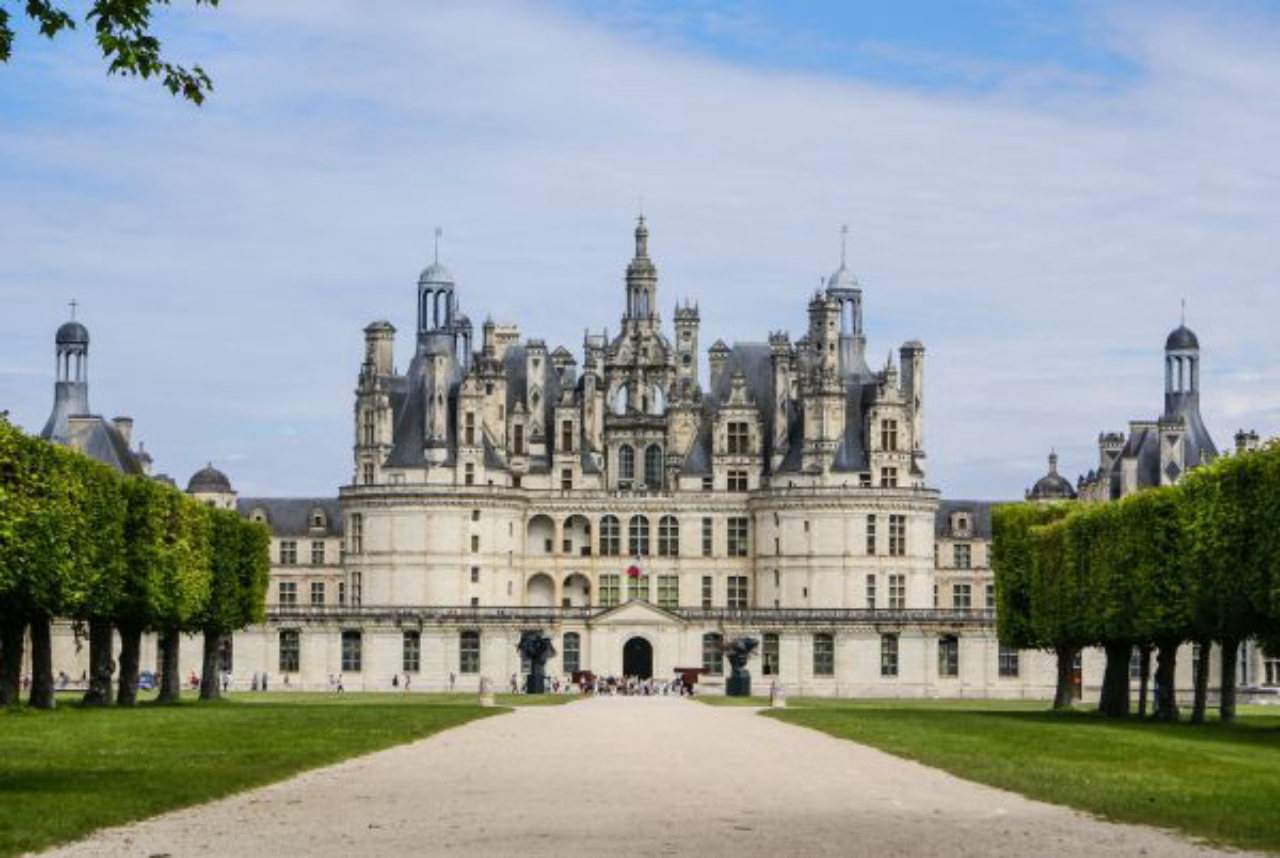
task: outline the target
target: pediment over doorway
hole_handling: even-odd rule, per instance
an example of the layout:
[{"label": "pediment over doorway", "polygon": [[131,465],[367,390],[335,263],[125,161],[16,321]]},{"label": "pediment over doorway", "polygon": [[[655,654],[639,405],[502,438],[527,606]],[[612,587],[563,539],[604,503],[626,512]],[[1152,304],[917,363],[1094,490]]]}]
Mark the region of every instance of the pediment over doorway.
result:
[{"label": "pediment over doorway", "polygon": [[630,600],[624,604],[604,611],[592,619],[593,625],[642,625],[651,626],[656,624],[677,625],[685,625],[685,620],[673,613],[642,600]]}]

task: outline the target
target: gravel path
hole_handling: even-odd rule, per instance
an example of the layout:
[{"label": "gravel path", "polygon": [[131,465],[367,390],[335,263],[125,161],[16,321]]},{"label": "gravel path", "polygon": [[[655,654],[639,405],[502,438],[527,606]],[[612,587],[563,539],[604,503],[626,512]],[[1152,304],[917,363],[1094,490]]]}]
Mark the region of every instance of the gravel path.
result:
[{"label": "gravel path", "polygon": [[1154,829],[1111,824],[960,779],[850,742],[757,716],[750,709],[715,707],[669,698],[602,698],[559,707],[532,707],[464,726],[413,744],[363,757],[231,798],[101,833],[56,854],[157,856],[230,855],[238,856],[455,854],[460,855],[930,855],[1123,855],[1182,856],[1216,854]]}]

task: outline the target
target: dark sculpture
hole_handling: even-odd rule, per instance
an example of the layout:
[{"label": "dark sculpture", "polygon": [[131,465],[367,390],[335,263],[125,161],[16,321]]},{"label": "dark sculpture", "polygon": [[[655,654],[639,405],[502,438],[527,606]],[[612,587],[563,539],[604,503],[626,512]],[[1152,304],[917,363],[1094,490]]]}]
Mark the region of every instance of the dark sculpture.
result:
[{"label": "dark sculpture", "polygon": [[745,697],[750,696],[751,690],[751,676],[746,667],[749,659],[760,642],[756,639],[747,637],[741,637],[733,640],[724,646],[724,651],[733,671],[726,685],[726,696]]},{"label": "dark sculpture", "polygon": [[529,660],[530,670],[525,690],[529,694],[546,694],[545,662],[556,653],[551,639],[538,631],[524,631],[521,636],[517,648],[521,655]]}]

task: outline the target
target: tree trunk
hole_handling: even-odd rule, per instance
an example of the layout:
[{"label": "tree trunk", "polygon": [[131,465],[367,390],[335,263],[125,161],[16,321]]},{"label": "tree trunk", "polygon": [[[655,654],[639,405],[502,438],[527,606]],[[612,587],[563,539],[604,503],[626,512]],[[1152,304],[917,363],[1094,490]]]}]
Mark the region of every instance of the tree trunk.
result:
[{"label": "tree trunk", "polygon": [[105,618],[91,618],[89,622],[89,687],[83,698],[83,705],[88,706],[109,706],[113,701],[112,680],[115,668],[113,656],[114,634],[110,620]]},{"label": "tree trunk", "polygon": [[162,656],[160,690],[157,700],[161,703],[176,703],[180,700],[181,684],[181,677],[179,673],[179,661],[180,633],[175,629],[166,629],[161,632],[161,648]]},{"label": "tree trunk", "polygon": [[0,638],[2,642],[0,649],[0,706],[18,706],[20,701],[22,660],[24,652],[26,625],[25,620],[12,617],[4,617],[0,622]]},{"label": "tree trunk", "polygon": [[202,668],[199,699],[204,700],[216,700],[221,698],[220,655],[220,648],[224,636],[221,632],[206,630],[204,634]]},{"label": "tree trunk", "polygon": [[1139,716],[1144,718],[1147,713],[1152,648],[1148,645],[1143,645],[1140,649],[1140,683]]},{"label": "tree trunk", "polygon": [[1110,643],[1105,646],[1106,662],[1101,700],[1099,709],[1100,713],[1108,717],[1128,717],[1130,709],[1129,676],[1129,666],[1133,647],[1127,643]]},{"label": "tree trunk", "polygon": [[120,627],[121,641],[120,666],[118,682],[117,705],[122,706],[132,706],[136,703],[138,682],[142,630],[140,626],[123,623]]},{"label": "tree trunk", "polygon": [[1234,722],[1236,713],[1236,688],[1238,672],[1238,659],[1240,644],[1237,639],[1224,639],[1221,644],[1220,709],[1220,720],[1225,724]]},{"label": "tree trunk", "polygon": [[51,622],[48,615],[41,613],[32,616],[30,620],[32,675],[29,703],[34,708],[50,710],[56,708],[52,660]]},{"label": "tree trunk", "polygon": [[1074,647],[1060,646],[1055,649],[1057,664],[1057,681],[1055,697],[1053,705],[1054,710],[1071,710],[1073,699],[1073,683],[1074,659],[1077,651]]},{"label": "tree trunk", "polygon": [[1201,641],[1198,645],[1194,674],[1194,700],[1191,721],[1195,724],[1204,724],[1206,719],[1208,687],[1211,645],[1210,641]]},{"label": "tree trunk", "polygon": [[1174,721],[1178,719],[1178,707],[1176,697],[1176,658],[1178,642],[1165,642],[1158,645],[1156,677],[1156,695],[1154,716],[1155,720]]}]

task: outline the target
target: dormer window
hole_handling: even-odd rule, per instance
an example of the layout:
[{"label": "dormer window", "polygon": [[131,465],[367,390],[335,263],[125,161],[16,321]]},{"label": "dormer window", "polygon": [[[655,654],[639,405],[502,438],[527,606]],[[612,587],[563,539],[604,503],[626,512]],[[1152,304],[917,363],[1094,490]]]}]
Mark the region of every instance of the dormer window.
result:
[{"label": "dormer window", "polygon": [[325,529],[327,525],[327,520],[324,511],[320,509],[313,509],[310,514],[309,519],[311,528],[319,530]]},{"label": "dormer window", "polygon": [[952,518],[951,527],[954,534],[960,536],[968,536],[971,528],[971,519],[969,513],[953,513]]}]

